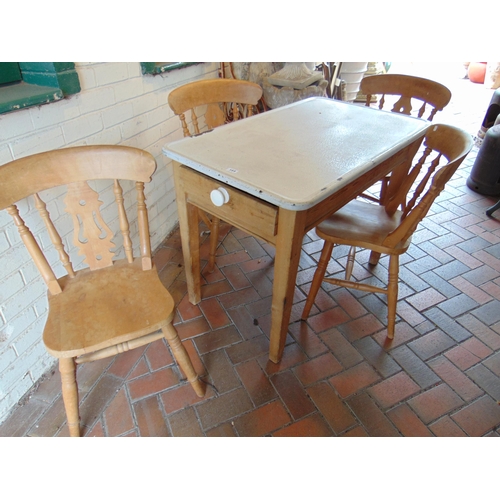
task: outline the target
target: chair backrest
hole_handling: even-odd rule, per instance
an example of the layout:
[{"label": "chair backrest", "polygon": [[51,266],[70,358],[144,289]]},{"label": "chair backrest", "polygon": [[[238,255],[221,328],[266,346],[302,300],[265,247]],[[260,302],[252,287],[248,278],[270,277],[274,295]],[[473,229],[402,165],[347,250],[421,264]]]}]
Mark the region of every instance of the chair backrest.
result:
[{"label": "chair backrest", "polygon": [[[412,109],[412,99],[419,101],[417,104],[417,116],[431,121],[437,112],[442,110],[451,101],[451,93],[449,89],[440,83],[427,79],[408,75],[392,74],[383,74],[379,75],[372,75],[364,77],[360,86],[361,93],[366,95],[366,106],[370,106],[372,95],[381,95],[379,101],[378,108],[383,109],[386,102],[386,96],[398,96],[399,98],[394,103],[391,111],[411,115]],[[428,115],[424,116],[427,104],[431,108]]]},{"label": "chair backrest", "polygon": [[[262,88],[257,84],[243,80],[227,79],[209,79],[186,84],[171,91],[168,98],[169,105],[173,111],[181,120],[184,136],[189,136],[201,133],[198,119],[201,115],[194,110],[198,107],[206,105],[205,122],[209,130],[229,122],[254,114],[254,109],[262,95]],[[190,132],[185,115],[189,109],[191,113],[193,131]]]},{"label": "chair backrest", "polygon": [[[39,193],[50,188],[66,185],[67,191],[64,201],[66,212],[70,214],[73,224],[73,242],[91,271],[113,265],[114,235],[102,217],[100,208],[103,203],[87,181],[104,179],[113,181],[114,200],[117,206],[117,218],[122,236],[125,255],[130,264],[134,260],[129,222],[126,213],[123,190],[118,179],[135,181],[137,203],[140,255],[143,270],[151,269],[151,253],[147,209],[145,204],[144,183],[149,182],[156,168],[156,162],[150,154],[139,149],[122,146],[80,146],[41,153],[15,160],[0,167],[0,210],[6,209],[13,218],[22,239],[52,294],[61,293],[61,288],[54,272],[36,239],[21,216],[16,203],[28,197],[33,196],[35,206],[44,223],[46,230],[63,266],[70,278],[76,274],[62,239],[51,218],[46,205]],[[33,215],[29,211],[27,216],[31,219]]]},{"label": "chair backrest", "polygon": [[405,242],[413,233],[422,219],[426,216],[432,204],[456,171],[469,152],[473,144],[472,137],[461,129],[449,125],[439,124],[430,127],[426,135],[424,143],[425,148],[420,159],[411,167],[403,184],[396,193],[389,197],[385,206],[388,213],[394,213],[398,207],[403,212],[401,224],[388,235],[384,242],[385,246],[394,247],[400,242]]}]

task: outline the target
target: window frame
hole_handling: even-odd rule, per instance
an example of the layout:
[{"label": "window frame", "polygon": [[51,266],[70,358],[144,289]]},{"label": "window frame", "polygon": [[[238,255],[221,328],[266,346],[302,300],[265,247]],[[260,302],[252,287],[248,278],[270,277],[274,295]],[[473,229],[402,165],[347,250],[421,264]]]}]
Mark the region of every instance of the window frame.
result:
[{"label": "window frame", "polygon": [[[60,100],[70,95],[75,94],[81,91],[78,75],[75,68],[75,64],[70,62],[19,62],[18,64],[22,80],[11,81],[0,85],[0,114],[3,114],[26,108]],[[16,63],[0,63],[5,64],[7,68]]]}]

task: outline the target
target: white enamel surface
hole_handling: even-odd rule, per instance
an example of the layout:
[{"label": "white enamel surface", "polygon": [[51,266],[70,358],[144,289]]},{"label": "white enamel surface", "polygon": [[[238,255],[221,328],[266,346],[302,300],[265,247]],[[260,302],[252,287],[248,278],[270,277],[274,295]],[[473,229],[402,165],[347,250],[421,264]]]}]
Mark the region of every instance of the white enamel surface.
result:
[{"label": "white enamel surface", "polygon": [[167,144],[163,149],[165,155],[200,172],[278,206],[291,210],[303,210],[313,206],[363,173],[377,165],[425,133],[428,122],[416,118],[325,98],[311,98],[217,128],[208,133]]}]

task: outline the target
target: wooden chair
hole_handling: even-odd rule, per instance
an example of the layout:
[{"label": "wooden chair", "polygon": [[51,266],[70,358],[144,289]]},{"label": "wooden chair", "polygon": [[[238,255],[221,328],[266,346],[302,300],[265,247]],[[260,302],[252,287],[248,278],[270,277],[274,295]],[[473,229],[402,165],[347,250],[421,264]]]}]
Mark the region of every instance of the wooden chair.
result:
[{"label": "wooden chair", "polygon": [[[204,114],[207,131],[219,126],[254,114],[254,110],[262,96],[262,88],[257,84],[243,80],[227,79],[211,79],[189,83],[175,89],[169,94],[168,102],[173,112],[179,116],[182,126],[184,137],[201,134],[198,120],[200,116],[200,107],[207,106]],[[210,214],[209,216],[201,209],[198,213],[209,229],[210,233],[210,240],[209,257],[206,270],[212,273],[215,263],[215,255],[218,243],[219,227],[220,219]],[[192,127],[190,131],[185,115],[186,111],[190,111]]]},{"label": "wooden chair", "polygon": [[[451,100],[451,93],[449,89],[440,83],[427,79],[408,75],[392,74],[380,74],[363,77],[360,87],[360,92],[366,96],[365,106],[370,106],[372,97],[376,95],[380,96],[378,103],[378,109],[385,109],[384,105],[392,105],[389,111],[412,115],[432,121],[437,112],[443,110]],[[378,197],[365,193],[360,196],[378,202],[383,199],[387,186],[388,176],[381,180],[380,197]]]},{"label": "wooden chair", "polygon": [[[394,336],[398,290],[399,256],[407,251],[410,244],[412,235],[420,222],[428,212],[432,204],[472,147],[472,137],[460,129],[447,125],[436,125],[426,134],[424,155],[410,169],[408,174],[399,188],[389,185],[386,206],[355,199],[317,226],[316,234],[325,241],[302,315],[303,320],[307,319],[322,281],[337,285],[364,291],[387,294],[388,300],[388,336],[391,340]],[[375,259],[370,260],[370,264],[375,264],[381,254],[389,254],[388,285],[384,288],[351,280],[356,248],[370,249]],[[345,270],[345,279],[325,277],[327,267],[334,245],[347,245],[351,247]]]},{"label": "wooden chair", "polygon": [[[198,396],[203,396],[205,390],[172,323],[174,315],[174,300],[162,284],[152,263],[147,212],[143,184],[149,182],[156,167],[155,159],[146,151],[122,146],[81,146],[41,153],[13,161],[0,167],[0,209],[5,209],[12,216],[22,239],[48,287],[48,317],[43,334],[43,341],[49,353],[58,358],[62,381],[62,392],[70,435],[79,436],[78,390],[76,380],[76,365],[114,355],[152,342],[163,337],[167,339],[176,359]],[[46,204],[39,193],[47,189],[66,184],[65,211],[71,215],[74,230],[72,242],[89,267],[78,270],[74,269],[69,257],[72,252],[66,248],[50,217]],[[116,223],[121,233],[125,259],[113,260],[112,248],[119,245],[99,210],[103,203],[87,181],[111,178],[116,206]],[[59,256],[60,262],[51,267],[40,246],[20,215],[16,203],[31,196],[48,234],[44,245]],[[125,200],[136,191],[140,256],[134,257],[132,240],[125,208]],[[124,195],[119,179],[134,182],[132,189]],[[35,210],[23,218],[37,218]],[[56,272],[63,273],[67,274],[57,279]]]}]

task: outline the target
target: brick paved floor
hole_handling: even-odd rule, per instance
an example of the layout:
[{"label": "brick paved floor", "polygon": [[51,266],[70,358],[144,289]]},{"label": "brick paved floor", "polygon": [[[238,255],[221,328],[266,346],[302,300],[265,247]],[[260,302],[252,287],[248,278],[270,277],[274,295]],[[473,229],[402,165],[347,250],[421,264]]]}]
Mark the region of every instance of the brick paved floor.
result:
[{"label": "brick paved floor", "polygon": [[[393,343],[386,341],[386,309],[383,297],[324,285],[307,323],[299,320],[321,246],[313,230],[305,237],[287,342],[281,364],[275,365],[267,360],[273,269],[273,248],[234,228],[223,225],[216,271],[203,277],[202,302],[194,307],[187,299],[180,239],[177,231],[165,240],[154,258],[164,284],[169,288],[179,306],[175,324],[199,371],[208,383],[206,397],[198,399],[183,379],[164,341],[78,368],[82,434],[94,436],[499,436],[500,426],[500,211],[488,219],[484,210],[498,200],[471,192],[464,184],[479,149],[475,147],[415,234],[410,250],[401,258],[401,279],[396,334]],[[68,436],[61,397],[59,373],[55,368],[0,427],[0,436]],[[475,135],[482,121],[493,92],[461,78],[457,71],[440,74],[441,68],[427,68],[431,74],[422,74],[422,68],[410,66],[403,69],[442,81],[454,92],[452,102],[436,121],[452,123]],[[367,264],[368,252],[360,252],[355,273],[360,276],[378,275],[388,263],[384,258],[373,271]],[[341,269],[346,261],[346,249],[336,248],[331,269]],[[398,72],[396,62],[390,72]]]}]

